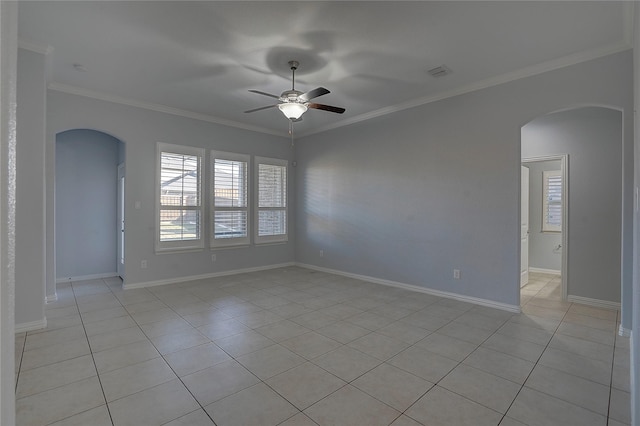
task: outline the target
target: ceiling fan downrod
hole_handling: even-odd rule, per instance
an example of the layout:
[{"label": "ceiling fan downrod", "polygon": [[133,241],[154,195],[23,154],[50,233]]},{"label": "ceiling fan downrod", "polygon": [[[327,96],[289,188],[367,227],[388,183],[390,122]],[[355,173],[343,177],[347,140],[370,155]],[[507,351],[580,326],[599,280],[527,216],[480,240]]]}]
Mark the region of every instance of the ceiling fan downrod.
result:
[{"label": "ceiling fan downrod", "polygon": [[294,60],[290,61],[288,63],[292,72],[292,91],[296,90],[295,89],[295,72],[299,66],[299,62]]}]

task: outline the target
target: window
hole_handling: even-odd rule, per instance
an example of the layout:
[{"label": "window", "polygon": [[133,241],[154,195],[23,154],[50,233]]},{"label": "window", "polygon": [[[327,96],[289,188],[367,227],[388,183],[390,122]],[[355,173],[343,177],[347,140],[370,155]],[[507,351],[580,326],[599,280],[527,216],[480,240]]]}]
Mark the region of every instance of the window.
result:
[{"label": "window", "polygon": [[211,207],[211,235],[210,246],[215,247],[249,244],[248,217],[248,172],[249,156],[245,155],[212,151],[211,156],[212,192],[210,197]]},{"label": "window", "polygon": [[281,242],[287,241],[287,161],[283,160],[256,157],[257,195],[257,207],[256,218],[257,226],[255,243]]},{"label": "window", "polygon": [[560,170],[543,171],[543,215],[542,232],[561,232],[562,222],[562,174]]},{"label": "window", "polygon": [[157,152],[158,169],[157,174],[157,186],[158,190],[156,247],[158,251],[169,250],[203,248],[203,242],[201,221],[202,215],[201,183],[203,150],[195,148],[158,143]]}]

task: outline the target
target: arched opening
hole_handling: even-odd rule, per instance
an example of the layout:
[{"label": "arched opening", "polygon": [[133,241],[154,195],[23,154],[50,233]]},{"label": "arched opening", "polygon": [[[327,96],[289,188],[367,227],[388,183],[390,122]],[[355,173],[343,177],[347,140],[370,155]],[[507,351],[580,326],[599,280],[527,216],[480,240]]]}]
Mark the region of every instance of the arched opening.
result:
[{"label": "arched opening", "polygon": [[[545,297],[562,301],[576,302],[603,307],[620,309],[622,281],[623,242],[623,114],[619,109],[597,106],[586,106],[558,111],[535,118],[521,128],[521,166],[529,168],[529,246],[521,248],[521,271],[526,270],[524,263],[528,262],[530,270],[550,275],[557,273],[562,287],[554,290],[553,286],[547,287]],[[542,283],[538,282],[528,290],[528,285],[521,287],[521,306],[536,295]],[[561,177],[558,181],[562,191],[555,195],[546,190],[555,169]],[[525,259],[526,251],[530,255]]]},{"label": "arched opening", "polygon": [[124,143],[115,137],[100,131],[85,129],[76,129],[57,133],[55,141],[55,265],[57,283],[119,276],[124,279],[124,170],[125,154]]}]

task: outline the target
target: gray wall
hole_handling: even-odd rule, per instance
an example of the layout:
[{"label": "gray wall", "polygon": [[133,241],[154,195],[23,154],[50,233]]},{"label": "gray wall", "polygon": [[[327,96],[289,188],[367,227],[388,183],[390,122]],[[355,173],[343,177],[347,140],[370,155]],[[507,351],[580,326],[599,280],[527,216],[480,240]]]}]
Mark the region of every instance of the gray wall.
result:
[{"label": "gray wall", "polygon": [[561,271],[562,257],[562,252],[556,248],[562,243],[562,237],[561,233],[553,232],[542,232],[543,210],[542,206],[543,198],[543,171],[561,170],[561,164],[559,160],[551,160],[553,161],[530,162],[525,163],[525,166],[529,168],[530,172],[529,181],[529,255],[529,267],[534,268],[538,268],[557,271]]},{"label": "gray wall", "polygon": [[[158,254],[154,252],[156,186],[156,142],[164,142],[269,157],[293,160],[294,152],[288,139],[138,108],[49,90],[47,99],[48,105],[48,118],[47,123],[48,141],[55,140],[55,134],[68,130],[81,128],[102,131],[115,137],[125,143],[126,165],[125,211],[126,232],[125,243],[126,284],[132,285],[156,281],[293,262],[295,233],[293,222],[295,215],[294,185],[296,169],[290,167],[290,206],[289,243],[216,250],[216,263],[212,262],[210,249],[193,252]],[[148,269],[141,269],[141,260],[147,260]],[[48,170],[48,178],[56,175],[56,170]],[[209,182],[205,178],[203,184],[206,192]],[[136,201],[140,201],[140,209],[135,209]]]},{"label": "gray wall", "polygon": [[45,149],[44,151],[46,103],[45,55],[18,48],[17,108],[16,191],[16,227],[15,322],[17,326],[27,323],[33,323],[44,320],[45,278],[45,247],[44,243],[45,225],[45,195],[44,191],[45,171]]},{"label": "gray wall", "polygon": [[568,295],[620,303],[621,277],[621,245],[622,193],[620,189],[622,178],[622,113],[616,110],[601,108],[580,108],[539,117],[522,128],[522,152],[523,158],[566,153],[569,159],[569,198],[567,288]]},{"label": "gray wall", "polygon": [[117,268],[117,219],[116,215],[117,195],[117,168],[120,141],[107,134],[91,130],[71,130],[57,134],[55,155],[56,161],[56,273],[58,279],[65,279],[104,275],[115,275]]},{"label": "gray wall", "polygon": [[[595,104],[617,105],[625,110],[625,150],[632,150],[631,128],[632,106],[631,92],[631,51],[621,53],[436,102],[328,132],[302,138],[298,143],[298,184],[297,259],[302,263],[486,299],[511,305],[519,305],[519,215],[520,131],[522,126],[537,116],[574,105]],[[462,269],[460,281],[452,278],[453,268]],[[630,192],[631,179],[627,176],[625,191]],[[631,230],[630,216],[624,224]],[[319,258],[319,250],[324,250],[324,258]]]}]

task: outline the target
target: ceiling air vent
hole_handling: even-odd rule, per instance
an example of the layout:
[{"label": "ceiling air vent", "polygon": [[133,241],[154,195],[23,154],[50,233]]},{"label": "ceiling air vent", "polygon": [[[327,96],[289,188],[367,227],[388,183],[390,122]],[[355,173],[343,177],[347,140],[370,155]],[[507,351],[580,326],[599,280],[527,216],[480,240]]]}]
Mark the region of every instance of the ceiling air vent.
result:
[{"label": "ceiling air vent", "polygon": [[437,78],[442,77],[448,75],[452,73],[451,69],[444,65],[442,65],[431,69],[427,71],[430,76]]}]

